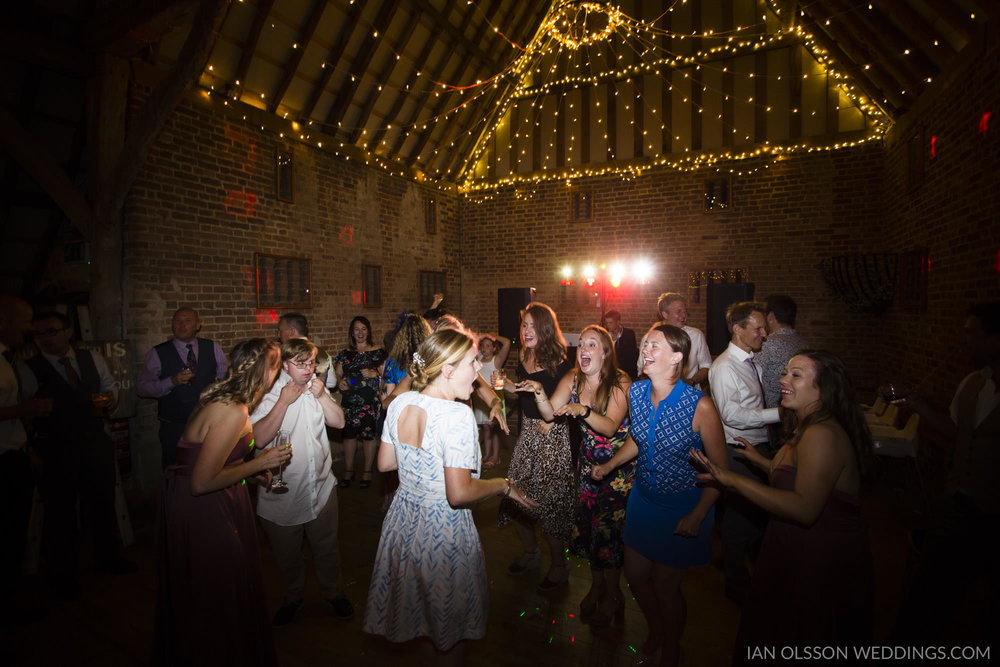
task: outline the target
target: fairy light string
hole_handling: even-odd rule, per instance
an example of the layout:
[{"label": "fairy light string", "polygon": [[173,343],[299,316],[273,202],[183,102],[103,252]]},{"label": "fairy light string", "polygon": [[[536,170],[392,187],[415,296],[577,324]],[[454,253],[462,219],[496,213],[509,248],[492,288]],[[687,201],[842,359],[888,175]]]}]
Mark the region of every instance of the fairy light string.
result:
[{"label": "fairy light string", "polygon": [[[400,94],[420,92],[450,96],[442,112],[403,124],[391,119],[380,125],[365,117],[366,127],[328,126],[319,120],[296,118],[297,110],[279,104],[278,115],[288,126],[277,134],[396,175],[467,195],[519,184],[529,185],[547,180],[613,175],[629,180],[655,169],[690,171],[756,158],[771,160],[794,153],[845,149],[882,138],[893,122],[880,106],[857,88],[816,40],[801,25],[788,25],[768,0],[756,22],[727,31],[681,31],[662,28],[659,21],[689,3],[679,0],[651,22],[632,18],[612,3],[566,0],[553,5],[529,44],[522,46],[490,22],[490,30],[501,37],[509,49],[503,70],[474,81],[439,81],[418,70],[414,84],[398,87],[386,80],[372,85]],[[773,112],[766,99],[740,98],[720,86],[725,77],[742,76],[776,82],[794,74],[735,71],[736,60],[766,51],[803,48],[820,71],[802,71],[802,78],[823,77],[861,117],[864,132],[839,132],[843,140],[822,145],[806,140],[753,144],[753,129],[740,125],[739,114],[716,112],[711,120],[724,132],[749,144],[701,151],[682,146],[682,153],[656,154],[657,143],[669,148],[685,131],[667,120],[661,112],[662,103],[649,99],[640,80],[660,80],[665,100],[678,80],[699,87],[700,104],[685,96],[692,113],[706,115],[707,99],[718,108],[732,101],[756,114]],[[587,147],[581,145],[579,91],[592,91],[591,132],[603,133],[609,161],[557,168],[555,123],[566,123],[562,163],[580,162]],[[448,136],[446,142],[423,152],[420,166],[408,167],[386,154],[401,132],[403,146],[418,133],[435,133],[437,124],[462,118],[464,130]],[[206,95],[223,99],[225,105],[241,103],[263,109],[268,105],[266,94],[217,73],[210,64],[199,81]],[[643,121],[642,148],[651,155],[620,161],[611,150],[624,108],[633,125]],[[398,60],[408,57],[384,35],[370,26],[369,39],[375,39]],[[472,114],[485,98],[507,88],[490,113]],[[618,107],[617,127],[610,127],[609,101],[621,96],[628,101]],[[465,162],[455,166],[453,148],[473,143]],[[518,172],[530,157],[543,166],[544,171]],[[373,131],[384,136],[370,151],[363,147]],[[340,63],[322,62],[322,68],[335,67],[341,77],[349,74]],[[468,0],[486,23],[490,20],[475,1]],[[345,144],[343,136],[358,135],[360,144]],[[550,134],[534,140],[545,124],[551,128]],[[618,140],[630,146],[632,137],[627,131]],[[755,173],[762,166],[750,170],[728,169],[732,173]],[[787,112],[804,115],[808,110],[795,108]],[[497,140],[498,134],[507,137],[506,146]],[[540,155],[533,155],[534,144],[541,147]]]}]

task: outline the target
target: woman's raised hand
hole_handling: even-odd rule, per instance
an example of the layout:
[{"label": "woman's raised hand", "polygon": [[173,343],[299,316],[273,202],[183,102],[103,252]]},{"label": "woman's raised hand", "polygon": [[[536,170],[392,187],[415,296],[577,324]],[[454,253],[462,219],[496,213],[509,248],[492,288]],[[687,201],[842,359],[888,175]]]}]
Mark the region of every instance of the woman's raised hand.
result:
[{"label": "woman's raised hand", "polygon": [[717,481],[725,486],[729,486],[728,481],[732,473],[728,470],[724,470],[715,465],[704,453],[698,450],[692,449],[690,452],[691,457],[706,472],[697,474],[697,478],[702,481],[710,482],[714,480]]}]

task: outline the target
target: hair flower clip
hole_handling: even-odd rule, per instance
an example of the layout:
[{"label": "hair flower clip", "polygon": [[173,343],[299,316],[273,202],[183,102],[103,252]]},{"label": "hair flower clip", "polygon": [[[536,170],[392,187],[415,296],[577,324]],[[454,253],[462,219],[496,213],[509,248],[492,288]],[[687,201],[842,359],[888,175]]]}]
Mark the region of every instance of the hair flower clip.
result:
[{"label": "hair flower clip", "polygon": [[420,356],[418,352],[414,352],[412,358],[414,363],[420,368],[424,368],[425,364],[424,359]]}]

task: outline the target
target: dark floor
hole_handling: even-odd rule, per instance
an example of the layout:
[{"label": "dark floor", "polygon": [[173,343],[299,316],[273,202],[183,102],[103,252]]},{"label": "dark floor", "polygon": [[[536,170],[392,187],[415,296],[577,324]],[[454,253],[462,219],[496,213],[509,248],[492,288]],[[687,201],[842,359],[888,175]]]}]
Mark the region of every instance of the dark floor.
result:
[{"label": "dark floor", "polygon": [[[628,600],[624,627],[594,630],[577,618],[577,606],[589,587],[589,570],[584,562],[573,558],[569,586],[549,595],[535,593],[544,569],[515,578],[504,573],[507,565],[522,553],[514,527],[496,528],[498,498],[477,505],[474,512],[484,545],[491,588],[489,624],[485,640],[471,642],[468,655],[469,665],[507,665],[598,666],[631,665],[635,648],[645,639],[646,626],[634,600]],[[40,623],[0,630],[0,664],[41,665],[138,665],[147,664],[153,635],[154,561],[150,507],[132,507],[136,544],[127,550],[127,556],[140,564],[137,574],[115,577],[86,570],[81,574],[82,600],[64,603],[29,595],[48,607],[48,617]],[[342,664],[346,665],[415,664],[413,644],[396,645],[361,632],[361,620],[381,523],[381,496],[377,484],[363,491],[356,484],[340,491],[340,543],[347,593],[358,613],[347,623],[331,617],[312,580],[307,587],[307,599],[291,625],[274,629],[281,665]],[[864,501],[877,570],[875,640],[884,641],[897,610],[898,594],[907,570],[907,529],[916,513],[899,487],[906,481],[901,472],[887,467],[871,487]],[[689,571],[682,586],[689,610],[682,646],[683,664],[693,666],[728,665],[740,612],[723,595],[723,575],[718,567],[710,566]],[[271,612],[281,604],[281,594],[267,541],[261,541]],[[503,476],[513,443],[511,438],[504,445],[502,466],[487,472],[489,476]],[[342,471],[341,460],[334,467]]]}]

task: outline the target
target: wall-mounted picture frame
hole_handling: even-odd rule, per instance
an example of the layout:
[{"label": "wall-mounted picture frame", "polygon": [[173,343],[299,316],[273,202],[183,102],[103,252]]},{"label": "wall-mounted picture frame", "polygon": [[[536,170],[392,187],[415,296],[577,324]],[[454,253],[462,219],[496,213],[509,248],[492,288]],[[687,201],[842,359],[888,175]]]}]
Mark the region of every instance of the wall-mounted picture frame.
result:
[{"label": "wall-mounted picture frame", "polygon": [[254,253],[257,306],[258,309],[269,308],[280,309],[285,308],[306,309],[311,308],[311,260],[306,258]]},{"label": "wall-mounted picture frame", "polygon": [[291,203],[294,202],[294,155],[289,151],[278,149],[275,155],[276,189],[276,196],[278,200]]},{"label": "wall-mounted picture frame", "polygon": [[592,188],[575,188],[571,194],[571,205],[570,216],[572,221],[588,221],[593,220],[594,214],[594,197]]},{"label": "wall-mounted picture frame", "polygon": [[731,175],[706,179],[704,186],[703,200],[705,212],[717,212],[727,210],[732,207],[731,190],[732,192],[732,182]]},{"label": "wall-mounted picture frame", "polygon": [[363,275],[362,300],[364,307],[375,308],[382,306],[381,291],[381,266],[364,264],[362,268]]},{"label": "wall-mounted picture frame", "polygon": [[436,202],[433,198],[427,197],[429,198],[425,198],[425,225],[427,235],[432,235],[436,234],[437,209]]}]

